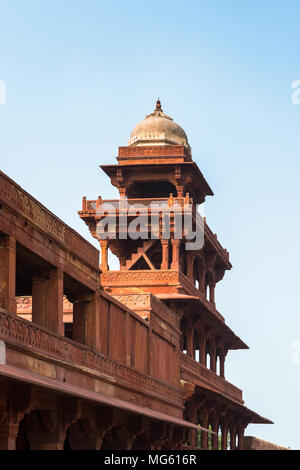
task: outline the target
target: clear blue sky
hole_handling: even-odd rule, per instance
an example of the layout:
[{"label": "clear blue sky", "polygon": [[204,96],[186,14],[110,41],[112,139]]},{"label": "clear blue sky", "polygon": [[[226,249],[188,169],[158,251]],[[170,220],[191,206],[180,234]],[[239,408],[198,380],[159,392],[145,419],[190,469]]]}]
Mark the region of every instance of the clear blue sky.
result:
[{"label": "clear blue sky", "polygon": [[300,35],[299,26],[300,4],[298,0],[198,1],[142,1],[11,0],[0,2],[0,80],[6,81],[7,105],[0,105],[0,168],[60,217],[92,242],[88,231],[77,215],[83,194],[89,198],[117,196],[106,176],[100,172],[97,165],[114,162],[118,145],[125,145],[134,125],[153,109],[156,98],[161,97],[163,110],[185,128],[193,151],[193,156],[216,194],[205,206],[207,221],[222,243],[230,251],[233,269],[218,286],[216,294],[217,306],[229,324],[251,347],[250,351],[233,351],[227,357],[227,378],[242,389],[247,406],[275,421],[274,425],[248,426],[247,433],[294,448],[300,448],[299,421],[300,366],[292,362],[292,343],[300,338],[299,279],[299,240],[300,106],[291,104],[291,83],[300,78]]}]

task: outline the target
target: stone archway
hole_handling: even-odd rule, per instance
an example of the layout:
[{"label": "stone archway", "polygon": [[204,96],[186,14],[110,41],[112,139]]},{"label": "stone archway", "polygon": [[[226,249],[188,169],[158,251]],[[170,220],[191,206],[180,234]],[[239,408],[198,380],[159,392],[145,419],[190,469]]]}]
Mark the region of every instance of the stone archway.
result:
[{"label": "stone archway", "polygon": [[144,433],[139,434],[134,440],[132,444],[131,450],[150,450],[151,446],[150,438],[146,432],[142,432]]}]

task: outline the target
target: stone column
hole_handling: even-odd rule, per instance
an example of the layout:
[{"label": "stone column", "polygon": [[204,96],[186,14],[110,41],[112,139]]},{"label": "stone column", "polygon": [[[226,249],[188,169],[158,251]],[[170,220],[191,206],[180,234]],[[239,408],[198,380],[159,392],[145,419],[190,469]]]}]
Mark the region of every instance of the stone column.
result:
[{"label": "stone column", "polygon": [[85,344],[93,350],[99,352],[101,351],[100,336],[100,292],[96,291],[90,295],[90,300],[86,306],[86,331]]},{"label": "stone column", "polygon": [[[212,432],[213,430],[212,437],[212,449],[214,450],[218,450],[218,432],[219,420],[216,416],[212,422]],[[214,434],[215,433],[217,434]]]},{"label": "stone column", "polygon": [[0,307],[1,307],[7,310],[11,313],[16,313],[16,301],[15,297],[16,293],[15,291],[16,287],[16,241],[13,237],[9,236],[0,237]]},{"label": "stone column", "polygon": [[188,328],[186,331],[187,345],[187,355],[193,358],[194,358],[194,331],[192,328]]},{"label": "stone column", "polygon": [[211,304],[215,307],[215,289],[216,283],[212,281],[210,281],[209,284],[209,300]]},{"label": "stone column", "polygon": [[226,355],[224,350],[221,350],[219,357],[220,357],[220,376],[223,378],[225,378],[225,359]]},{"label": "stone column", "polygon": [[124,255],[120,255],[119,257],[120,267],[120,271],[126,270],[126,257]]},{"label": "stone column", "polygon": [[216,373],[216,362],[217,358],[216,353],[216,348],[215,341],[211,341],[210,350],[210,370],[215,373]]},{"label": "stone column", "polygon": [[230,450],[236,450],[236,425],[237,424],[233,423],[229,425],[230,439]]},{"label": "stone column", "polygon": [[61,267],[57,268],[53,268],[49,270],[49,279],[47,280],[46,299],[46,326],[49,330],[64,336],[63,311],[63,271]]},{"label": "stone column", "polygon": [[222,450],[227,450],[228,434],[228,423],[229,422],[225,421],[221,424],[221,446]]},{"label": "stone column", "polygon": [[171,239],[172,249],[172,260],[171,269],[180,271],[179,270],[179,254],[180,240],[178,239]]},{"label": "stone column", "polygon": [[161,239],[162,251],[162,257],[161,270],[167,270],[169,266],[169,240],[167,240]]},{"label": "stone column", "polygon": [[[201,429],[201,448],[204,450],[208,450],[208,431]],[[208,429],[208,416],[206,415],[202,417],[200,421],[200,425],[204,428]]]},{"label": "stone column", "polygon": [[187,251],[185,251],[187,264],[186,269],[186,275],[193,283],[193,271],[194,259],[194,255],[191,254]]},{"label": "stone column", "polygon": [[199,286],[200,290],[204,295],[205,293],[205,282],[206,272],[203,265],[202,267],[201,265],[199,276]]},{"label": "stone column", "polygon": [[15,450],[16,448],[16,439],[18,432],[18,424],[16,424],[8,422],[7,424],[0,424],[0,451],[3,450]]},{"label": "stone column", "polygon": [[241,425],[237,427],[238,441],[238,450],[244,450],[244,433],[245,427]]},{"label": "stone column", "polygon": [[199,353],[200,357],[199,362],[206,367],[206,336],[203,330],[198,330],[198,331],[199,351]]},{"label": "stone column", "polygon": [[34,276],[32,284],[32,321],[42,326],[46,326],[46,303],[47,281],[47,277],[38,276]]},{"label": "stone column", "polygon": [[100,240],[101,256],[101,261],[100,268],[102,272],[108,271],[109,270],[108,261],[108,240],[106,239],[104,240]]}]

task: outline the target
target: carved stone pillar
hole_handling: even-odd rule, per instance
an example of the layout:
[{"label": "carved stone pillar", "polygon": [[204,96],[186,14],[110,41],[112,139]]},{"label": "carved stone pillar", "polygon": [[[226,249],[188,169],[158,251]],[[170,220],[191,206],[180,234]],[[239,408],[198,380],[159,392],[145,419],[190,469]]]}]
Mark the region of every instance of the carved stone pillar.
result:
[{"label": "carved stone pillar", "polygon": [[[201,448],[204,450],[208,450],[208,431],[201,429]],[[203,428],[208,429],[208,416],[209,415],[205,414],[200,418],[200,424]]]},{"label": "carved stone pillar", "polygon": [[[200,267],[199,278],[199,288],[201,292],[205,295],[205,284],[206,272],[203,264],[202,266]],[[203,261],[201,262],[203,263]]]},{"label": "carved stone pillar", "polygon": [[0,307],[5,309],[12,313],[16,313],[16,301],[15,297],[16,279],[16,242],[14,238],[10,236],[0,237]]},{"label": "carved stone pillar", "polygon": [[211,304],[215,307],[216,306],[215,301],[215,289],[216,283],[213,281],[209,281],[209,300]]},{"label": "carved stone pillar", "polygon": [[108,271],[109,270],[108,261],[108,240],[106,239],[104,240],[100,240],[101,257],[101,261],[100,268],[102,272]]},{"label": "carved stone pillar", "polygon": [[187,355],[193,358],[194,358],[194,331],[192,328],[188,328],[186,331],[187,345]]},{"label": "carved stone pillar", "polygon": [[216,346],[215,341],[212,340],[210,344],[209,353],[210,351],[210,370],[215,373],[216,373],[216,363],[217,359],[216,350]]},{"label": "carved stone pillar", "polygon": [[236,425],[237,424],[233,423],[229,425],[230,439],[230,450],[236,450]]},{"label": "carved stone pillar", "polygon": [[237,428],[238,442],[238,450],[244,450],[244,436],[245,426],[241,425],[240,424]]},{"label": "carved stone pillar", "polygon": [[220,359],[220,376],[223,378],[225,378],[225,360],[227,352],[223,349],[222,348],[219,355]]},{"label": "carved stone pillar", "polygon": [[[190,398],[190,399],[187,400],[186,405],[186,416],[188,421],[192,423],[197,424],[197,406],[194,400]],[[188,442],[189,446],[193,449],[197,447],[197,430],[193,429],[189,429],[188,432]],[[194,391],[194,386],[193,389]]]},{"label": "carved stone pillar", "polygon": [[221,425],[221,446],[222,450],[227,450],[228,438],[228,423],[225,419],[224,421]]},{"label": "carved stone pillar", "polygon": [[218,432],[219,420],[216,416],[212,421],[212,432],[213,430],[212,437],[212,449],[214,450],[218,450]]},{"label": "carved stone pillar", "polygon": [[172,249],[172,260],[171,269],[180,271],[179,270],[179,254],[180,240],[178,239],[171,239]]},{"label": "carved stone pillar", "polygon": [[198,330],[198,334],[199,350],[200,360],[199,358],[200,363],[206,367],[206,336],[203,330]]},{"label": "carved stone pillar", "polygon": [[194,255],[190,254],[189,252],[185,251],[186,255],[187,264],[186,269],[186,275],[193,283],[193,271],[194,259]]},{"label": "carved stone pillar", "polygon": [[162,251],[162,257],[161,270],[167,270],[169,267],[169,240],[167,240],[161,239]]}]

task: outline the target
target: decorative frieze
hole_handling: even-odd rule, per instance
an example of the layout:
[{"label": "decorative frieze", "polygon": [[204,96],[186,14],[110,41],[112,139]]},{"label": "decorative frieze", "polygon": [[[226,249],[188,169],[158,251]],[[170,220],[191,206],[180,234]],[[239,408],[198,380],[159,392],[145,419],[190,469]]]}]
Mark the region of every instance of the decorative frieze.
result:
[{"label": "decorative frieze", "polygon": [[4,173],[0,171],[0,202],[8,206],[14,213],[18,213],[29,222],[35,226],[49,237],[53,238],[63,245],[66,250],[72,252],[74,256],[79,257],[95,268],[98,268],[98,250],[85,240],[79,235],[55,216],[19,186],[7,177]]}]

